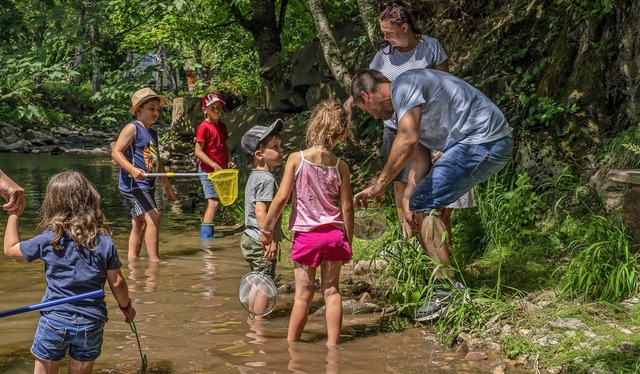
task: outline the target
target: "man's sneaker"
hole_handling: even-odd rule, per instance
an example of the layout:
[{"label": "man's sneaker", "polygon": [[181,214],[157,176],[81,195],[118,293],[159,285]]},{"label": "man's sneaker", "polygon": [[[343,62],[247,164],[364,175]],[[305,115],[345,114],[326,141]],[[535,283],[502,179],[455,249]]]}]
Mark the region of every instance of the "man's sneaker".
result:
[{"label": "man's sneaker", "polygon": [[445,313],[449,306],[449,298],[451,297],[452,291],[441,288],[435,288],[431,297],[424,305],[416,310],[416,314],[414,320],[420,322],[425,321],[429,321],[433,320],[437,318],[444,313]]}]

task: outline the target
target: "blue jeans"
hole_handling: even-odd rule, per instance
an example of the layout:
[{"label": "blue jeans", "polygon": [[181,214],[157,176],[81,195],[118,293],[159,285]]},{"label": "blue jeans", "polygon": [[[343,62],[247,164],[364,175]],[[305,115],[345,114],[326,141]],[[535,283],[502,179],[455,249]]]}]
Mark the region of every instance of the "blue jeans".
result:
[{"label": "blue jeans", "polygon": [[33,355],[43,360],[52,361],[61,361],[65,356],[68,350],[70,357],[78,361],[86,362],[95,360],[100,356],[103,339],[104,321],[88,318],[74,313],[60,312],[50,312],[42,314],[36,331],[31,351]]},{"label": "blue jeans", "polygon": [[413,192],[409,202],[409,209],[414,212],[429,212],[443,208],[457,200],[474,186],[486,180],[504,167],[511,157],[513,149],[513,137],[507,136],[497,140],[481,144],[457,144],[450,148],[438,159],[429,172],[421,181]]},{"label": "blue jeans", "polygon": [[[199,176],[200,180],[203,187],[204,195],[206,199],[213,199],[218,200],[218,196],[212,183],[208,176]],[[198,172],[201,172],[200,173],[204,172],[200,166],[198,168]]]}]

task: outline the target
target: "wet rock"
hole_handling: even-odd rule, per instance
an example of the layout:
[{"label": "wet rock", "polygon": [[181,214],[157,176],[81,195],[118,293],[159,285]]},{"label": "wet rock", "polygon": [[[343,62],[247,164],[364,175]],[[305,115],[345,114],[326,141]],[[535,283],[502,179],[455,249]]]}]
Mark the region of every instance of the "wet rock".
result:
[{"label": "wet rock", "polygon": [[359,280],[360,281],[356,281],[352,288],[352,292],[354,295],[361,294],[370,290],[371,289],[371,285],[365,281]]},{"label": "wet rock", "polygon": [[550,374],[559,374],[564,372],[564,368],[562,366],[558,366],[556,367],[552,367],[547,369],[547,372]]},{"label": "wet rock", "polygon": [[371,303],[372,301],[372,299],[369,293],[366,292],[362,294],[358,301],[358,302],[363,303]]},{"label": "wet rock", "polygon": [[638,304],[639,302],[640,304],[640,299],[636,297],[635,298],[631,298],[623,301],[620,303],[620,306],[624,308],[629,308]]},{"label": "wet rock", "polygon": [[42,132],[31,129],[27,129],[24,133],[23,136],[24,139],[29,141],[33,145],[38,146],[42,146],[55,144],[55,140],[53,136],[46,134]]},{"label": "wet rock", "polygon": [[[382,310],[377,304],[366,302],[361,302],[351,299],[349,300],[343,300],[342,303],[343,313],[346,314],[372,313],[379,312]],[[326,306],[323,305],[321,308],[316,311],[313,315],[324,315],[326,311]]]},{"label": "wet rock", "polygon": [[15,151],[28,151],[32,146],[32,145],[29,141],[22,139],[20,139],[16,141],[8,144],[6,148],[8,152]]},{"label": "wet rock", "polygon": [[295,283],[293,280],[292,282],[286,283],[277,288],[278,294],[286,294],[291,293],[295,291]]},{"label": "wet rock", "polygon": [[548,323],[553,328],[562,328],[577,331],[583,330],[587,330],[588,328],[583,322],[577,319],[573,318],[559,318]]},{"label": "wet rock", "polygon": [[487,353],[481,352],[477,352],[471,351],[473,352],[468,352],[464,359],[466,361],[482,361],[487,359],[488,357]]},{"label": "wet rock", "polygon": [[15,142],[19,139],[17,135],[16,134],[16,128],[10,125],[6,124],[2,124],[0,127],[0,137],[6,144],[10,144]]},{"label": "wet rock", "polygon": [[632,355],[636,357],[640,358],[640,347],[631,342],[621,342],[614,350],[614,352],[621,354],[625,354]]},{"label": "wet rock", "polygon": [[364,260],[356,263],[354,267],[354,274],[359,275],[383,270],[387,266],[387,262],[383,260]]}]

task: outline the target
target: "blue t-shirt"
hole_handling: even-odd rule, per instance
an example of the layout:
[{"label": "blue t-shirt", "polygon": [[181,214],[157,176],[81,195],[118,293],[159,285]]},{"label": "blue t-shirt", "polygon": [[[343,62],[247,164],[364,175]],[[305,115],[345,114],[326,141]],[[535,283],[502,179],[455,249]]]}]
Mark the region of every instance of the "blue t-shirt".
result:
[{"label": "blue t-shirt", "polygon": [[[151,128],[148,129],[138,121],[131,121],[136,127],[136,134],[130,145],[124,151],[125,158],[137,168],[144,170],[147,173],[153,173],[157,172],[159,163],[158,140],[157,132]],[[147,178],[139,180],[131,177],[125,169],[121,168],[119,178],[119,189],[128,192],[135,189],[148,190],[155,188],[155,178]]]},{"label": "blue t-shirt", "polygon": [[465,81],[449,73],[428,69],[412,69],[398,76],[391,84],[391,98],[396,117],[399,121],[411,109],[419,106],[422,110],[420,125],[420,143],[430,149],[444,151],[457,143],[468,144],[480,144],[496,140],[508,135],[512,130],[499,108],[480,91]]},{"label": "blue t-shirt", "polygon": [[[47,302],[103,289],[107,278],[107,270],[119,269],[122,265],[119,259],[117,251],[111,237],[107,235],[98,235],[94,250],[90,251],[83,246],[77,247],[71,238],[66,233],[60,240],[61,248],[56,251],[50,243],[55,233],[50,230],[46,230],[41,234],[28,240],[19,243],[19,247],[24,259],[29,262],[39,259],[43,260],[45,264],[45,278],[47,285],[42,302]],[[95,298],[90,298],[41,309],[41,313],[51,311],[76,313],[91,318],[107,321],[107,311],[104,296]]]}]

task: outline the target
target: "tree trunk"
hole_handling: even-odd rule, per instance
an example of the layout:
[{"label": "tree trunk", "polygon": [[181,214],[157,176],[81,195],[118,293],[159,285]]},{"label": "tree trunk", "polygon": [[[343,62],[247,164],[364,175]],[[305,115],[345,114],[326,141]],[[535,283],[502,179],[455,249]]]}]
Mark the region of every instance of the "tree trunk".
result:
[{"label": "tree trunk", "polygon": [[168,62],[167,53],[167,48],[165,44],[160,44],[158,55],[162,55],[161,61],[162,65],[161,66],[168,80],[168,88],[172,93],[177,94],[177,84],[176,77],[171,67]]},{"label": "tree trunk", "polygon": [[163,86],[163,82],[164,76],[163,75],[164,58],[165,58],[162,46],[161,44],[156,51],[156,84],[155,88],[157,91],[161,91]]},{"label": "tree trunk", "polygon": [[77,33],[78,40],[78,44],[76,45],[76,49],[74,57],[73,70],[79,70],[82,64],[83,58],[83,53],[85,49],[85,41],[87,37],[87,29],[85,23],[87,16],[87,8],[82,4],[79,11],[78,18],[78,24],[80,28]]},{"label": "tree trunk", "polygon": [[231,7],[232,13],[239,24],[246,29],[252,34],[256,51],[258,55],[260,66],[264,66],[273,55],[281,51],[282,47],[280,35],[283,27],[288,0],[281,0],[278,18],[276,15],[276,0],[251,0],[252,12],[252,18],[248,19],[243,16],[237,6],[232,2]]},{"label": "tree trunk", "polygon": [[372,3],[368,0],[357,0],[357,2],[361,17],[363,23],[370,43],[374,47],[376,47],[378,42],[380,39],[378,31],[378,17],[376,9]]},{"label": "tree trunk", "polygon": [[[89,33],[91,49],[92,62],[93,66],[92,77],[92,91],[96,92],[100,91],[101,85],[101,78],[100,55],[99,50],[100,42],[99,25],[96,23],[92,23],[89,27]],[[86,4],[87,12],[90,12],[95,3],[95,0],[88,0],[84,3]]]},{"label": "tree trunk", "polygon": [[[33,36],[34,44],[37,50],[39,50],[42,46],[44,40],[44,36],[46,29],[46,24],[42,23],[35,28],[34,33],[34,38]],[[34,77],[34,82],[38,85],[42,83],[42,78],[39,74]]]},{"label": "tree trunk", "polygon": [[157,53],[157,61],[158,77],[157,81],[156,88],[161,91],[163,87],[164,75],[168,80],[168,90],[176,94],[177,94],[177,84],[175,76],[172,72],[172,67],[168,64],[167,53],[167,48],[165,44],[161,44],[158,48]]},{"label": "tree trunk", "polygon": [[[194,62],[201,66],[203,65],[202,56],[202,48],[200,43],[193,41],[192,45],[194,52]],[[203,79],[202,69],[203,68],[200,67],[196,68],[196,70],[197,78],[201,80]]]},{"label": "tree trunk", "polygon": [[332,74],[338,83],[346,93],[350,92],[350,87],[352,78],[347,68],[331,30],[328,19],[322,7],[321,0],[308,0],[308,1],[322,48],[325,59]]}]

